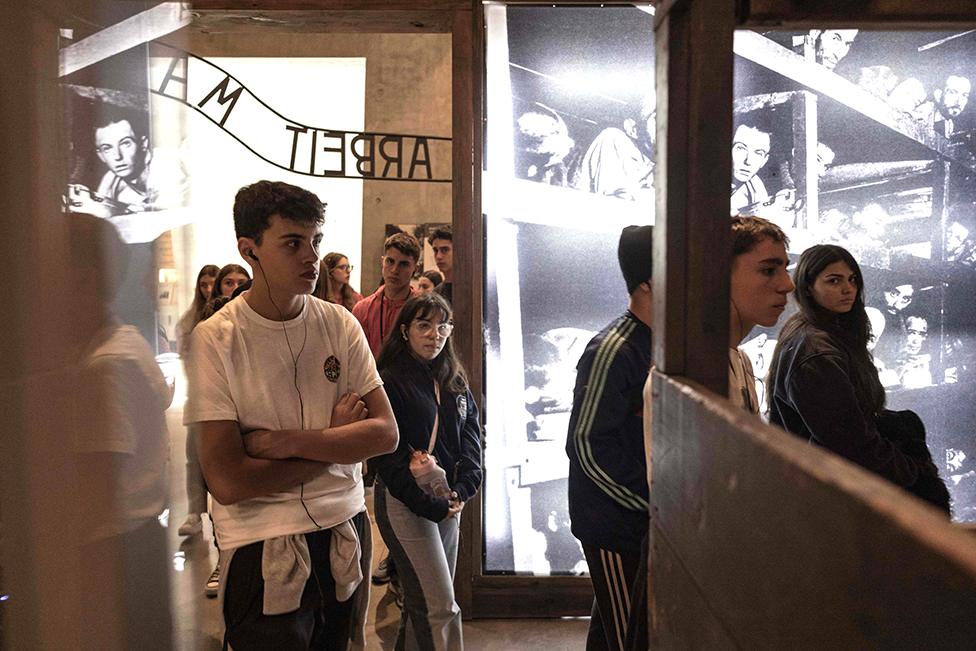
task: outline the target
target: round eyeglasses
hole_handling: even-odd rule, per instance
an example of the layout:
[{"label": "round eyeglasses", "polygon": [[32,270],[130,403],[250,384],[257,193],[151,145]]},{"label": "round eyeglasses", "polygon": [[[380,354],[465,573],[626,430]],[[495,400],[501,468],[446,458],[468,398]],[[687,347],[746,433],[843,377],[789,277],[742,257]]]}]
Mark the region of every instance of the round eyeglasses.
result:
[{"label": "round eyeglasses", "polygon": [[437,336],[444,338],[449,337],[453,331],[454,325],[452,322],[442,323],[435,325],[427,321],[419,320],[414,323],[418,333],[423,336],[429,335],[432,331],[436,331]]}]

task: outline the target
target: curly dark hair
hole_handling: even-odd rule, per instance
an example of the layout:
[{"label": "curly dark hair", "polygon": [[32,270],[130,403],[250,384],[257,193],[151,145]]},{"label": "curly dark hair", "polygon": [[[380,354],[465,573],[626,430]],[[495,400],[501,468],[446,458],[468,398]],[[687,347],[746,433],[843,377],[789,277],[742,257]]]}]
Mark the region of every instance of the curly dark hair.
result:
[{"label": "curly dark hair", "polygon": [[233,297],[219,296],[208,301],[204,309],[202,320],[207,320],[233,299]]},{"label": "curly dark hair", "polygon": [[[403,306],[394,324],[384,342],[377,358],[377,369],[382,370],[389,367],[402,356],[412,354],[406,339],[401,334],[401,327],[409,328],[415,319],[427,319],[434,314],[440,313],[442,322],[449,322],[452,317],[451,307],[441,295],[433,293],[411,298]],[[462,393],[467,390],[468,384],[465,371],[453,345],[453,339],[449,336],[440,354],[430,362],[431,373],[441,387],[454,393]]]},{"label": "curly dark hair", "polygon": [[444,239],[449,241],[453,241],[453,230],[452,225],[437,226],[429,235],[427,239],[428,243],[432,246],[435,239]]},{"label": "curly dark hair", "polygon": [[236,236],[252,238],[256,244],[260,244],[263,233],[269,226],[270,219],[274,214],[304,226],[324,224],[324,210],[325,206],[315,194],[307,190],[287,183],[263,180],[241,188],[235,198],[233,213]]}]

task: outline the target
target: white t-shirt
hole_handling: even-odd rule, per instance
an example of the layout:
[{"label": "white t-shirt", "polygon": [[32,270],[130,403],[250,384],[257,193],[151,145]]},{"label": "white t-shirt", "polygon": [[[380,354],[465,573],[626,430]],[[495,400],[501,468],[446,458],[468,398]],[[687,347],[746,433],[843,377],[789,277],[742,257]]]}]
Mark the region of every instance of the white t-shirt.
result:
[{"label": "white t-shirt", "polygon": [[82,537],[89,541],[124,533],[134,529],[160,514],[164,507],[168,489],[168,433],[164,414],[173,396],[147,342],[133,326],[115,325],[95,336],[96,345],[83,364],[79,405],[81,426],[76,429],[75,450],[79,453],[110,453],[119,455],[119,474],[116,486],[117,505],[109,522],[87,523],[93,528]]},{"label": "white t-shirt", "polygon": [[752,365],[747,353],[737,348],[729,348],[729,400],[750,413],[759,413],[760,407],[758,400],[753,372]]},{"label": "white t-shirt", "polygon": [[[184,424],[220,420],[238,421],[242,432],[255,430],[316,429],[330,427],[332,409],[339,397],[350,391],[363,396],[382,385],[360,324],[345,308],[308,296],[301,314],[288,322],[273,321],[258,315],[241,295],[194,329],[192,335],[188,397],[184,412]],[[304,507],[299,487],[226,506],[213,502],[213,515],[220,549],[232,549],[268,538],[317,530],[312,518],[323,528],[330,528],[366,509],[360,463],[352,464],[323,464],[322,475],[304,484]],[[301,392],[301,404],[295,385],[294,356],[298,356],[298,386]]]}]

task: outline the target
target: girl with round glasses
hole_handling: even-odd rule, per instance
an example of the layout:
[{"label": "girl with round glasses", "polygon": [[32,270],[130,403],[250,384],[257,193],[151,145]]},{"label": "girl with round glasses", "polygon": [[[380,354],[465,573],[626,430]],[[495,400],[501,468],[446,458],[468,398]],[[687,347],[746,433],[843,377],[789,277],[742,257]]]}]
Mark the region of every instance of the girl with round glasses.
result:
[{"label": "girl with round glasses", "polygon": [[396,647],[457,651],[463,648],[460,610],[455,599],[453,584],[457,554],[459,518],[466,502],[476,494],[482,481],[481,434],[478,412],[465,375],[450,338],[453,328],[451,308],[442,296],[434,293],[409,299],[404,305],[379,354],[377,364],[401,434],[396,452],[371,460],[378,472],[374,495],[377,525],[395,563],[404,596]]},{"label": "girl with round glasses", "polygon": [[859,265],[847,250],[837,245],[821,244],[803,251],[794,273],[794,298],[800,310],[784,325],[774,352],[767,383],[770,422],[852,461],[948,511],[948,494],[926,446],[924,425],[915,413],[907,411],[893,412],[885,409],[885,393],[868,348],[872,330],[864,305],[864,282]]},{"label": "girl with round glasses", "polygon": [[354,305],[364,297],[355,291],[349,283],[353,268],[346,255],[336,252],[330,252],[323,257],[320,263],[320,271],[318,281],[313,295],[325,301],[341,305],[351,311]]}]

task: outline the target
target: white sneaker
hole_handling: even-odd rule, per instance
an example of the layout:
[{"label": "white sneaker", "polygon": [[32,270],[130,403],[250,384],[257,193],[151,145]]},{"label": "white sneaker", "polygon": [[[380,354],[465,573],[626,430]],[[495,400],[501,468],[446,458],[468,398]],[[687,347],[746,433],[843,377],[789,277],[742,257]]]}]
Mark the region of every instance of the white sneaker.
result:
[{"label": "white sneaker", "polygon": [[219,563],[215,567],[212,573],[205,584],[205,594],[207,598],[217,598],[219,591],[220,574]]},{"label": "white sneaker", "polygon": [[181,536],[191,536],[202,533],[202,520],[200,514],[189,514],[184,522],[180,526],[177,533]]}]

